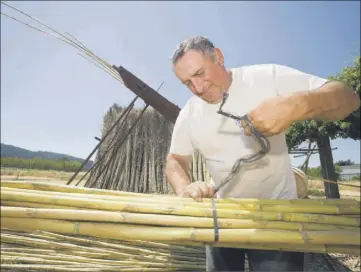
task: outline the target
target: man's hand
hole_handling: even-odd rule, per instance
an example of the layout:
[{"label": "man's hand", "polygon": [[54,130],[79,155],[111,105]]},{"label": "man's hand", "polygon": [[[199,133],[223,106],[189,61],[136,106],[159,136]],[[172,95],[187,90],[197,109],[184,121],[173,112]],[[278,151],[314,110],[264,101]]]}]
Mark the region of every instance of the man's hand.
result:
[{"label": "man's hand", "polygon": [[201,181],[197,181],[197,182],[192,183],[185,187],[184,189],[177,193],[178,196],[183,197],[191,197],[195,200],[197,201],[201,201],[203,197],[204,198],[210,198],[214,196],[215,192],[214,187],[211,185]]},{"label": "man's hand", "polygon": [[[248,114],[248,118],[251,123],[254,127],[256,129],[265,136],[267,137],[279,134],[283,132],[293,123],[297,121],[298,117],[301,113],[302,109],[299,109],[301,105],[297,103],[295,98],[288,96],[290,97],[279,97],[268,99],[262,102],[259,106],[252,110]],[[244,121],[240,122],[245,130],[245,135],[251,136],[251,132],[249,128]]]}]

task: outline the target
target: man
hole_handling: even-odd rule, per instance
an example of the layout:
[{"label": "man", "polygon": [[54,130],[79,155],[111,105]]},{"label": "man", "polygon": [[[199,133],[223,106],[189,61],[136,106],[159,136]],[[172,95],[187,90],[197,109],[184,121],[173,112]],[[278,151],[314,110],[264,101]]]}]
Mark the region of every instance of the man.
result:
[{"label": "man", "polygon": [[[198,201],[203,198],[215,196],[214,185],[218,185],[229,173],[235,161],[241,157],[258,152],[257,145],[251,136],[248,127],[241,123],[217,113],[224,94],[229,95],[222,110],[240,116],[248,114],[248,118],[253,127],[267,137],[270,143],[270,151],[261,159],[252,163],[243,165],[235,177],[217,192],[217,197],[226,198],[230,197],[268,199],[297,199],[296,186],[285,138],[285,130],[294,122],[313,119],[333,121],[343,119],[361,106],[358,95],[342,83],[323,79],[285,66],[273,64],[254,65],[230,69],[226,68],[221,50],[215,47],[207,38],[198,36],[188,38],[179,45],[173,55],[173,69],[178,79],[194,94],[181,111],[175,123],[170,150],[165,170],[166,177],[177,195],[183,197],[191,197]],[[242,271],[244,267],[244,254],[248,257],[250,269],[258,271],[303,271],[303,254],[288,252],[249,250],[227,248],[207,247],[207,271]],[[201,181],[190,183],[189,166],[195,149],[205,157],[207,168],[212,176],[212,184]]]}]

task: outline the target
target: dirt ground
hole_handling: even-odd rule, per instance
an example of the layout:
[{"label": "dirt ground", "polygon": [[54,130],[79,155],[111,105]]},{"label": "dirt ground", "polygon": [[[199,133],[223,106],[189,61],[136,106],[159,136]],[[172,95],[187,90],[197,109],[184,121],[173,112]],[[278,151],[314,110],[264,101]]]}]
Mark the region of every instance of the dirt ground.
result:
[{"label": "dirt ground", "polygon": [[[314,198],[318,197],[320,198],[325,197],[324,186],[324,182],[321,180],[309,180],[308,183],[309,191],[308,195],[310,198]],[[361,191],[359,186],[358,188],[339,184],[339,190],[341,198],[351,198],[360,201]],[[349,185],[353,185],[360,186],[360,181],[350,181],[346,182],[340,182]]]}]

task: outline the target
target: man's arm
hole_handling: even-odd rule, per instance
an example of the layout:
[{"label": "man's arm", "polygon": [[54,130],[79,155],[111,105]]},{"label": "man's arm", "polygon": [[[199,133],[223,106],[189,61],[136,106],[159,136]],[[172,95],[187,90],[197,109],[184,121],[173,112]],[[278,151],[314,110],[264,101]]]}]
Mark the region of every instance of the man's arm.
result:
[{"label": "man's arm", "polygon": [[201,201],[203,197],[210,197],[214,196],[215,192],[212,186],[202,181],[191,182],[189,174],[189,167],[195,150],[190,136],[188,122],[188,113],[189,107],[186,106],[180,113],[176,121],[173,131],[170,149],[165,168],[165,175],[168,182],[172,187],[177,196],[184,197],[191,197],[197,201]]},{"label": "man's arm", "polygon": [[349,86],[337,81],[330,81],[314,91],[302,91],[290,96],[288,100],[299,110],[295,112],[293,119],[297,121],[315,119],[313,120],[334,121],[341,120],[345,118],[360,107],[360,98]]},{"label": "man's arm", "polygon": [[173,129],[171,143],[169,153],[167,157],[166,165],[164,171],[167,182],[171,185],[175,193],[179,196],[183,189],[191,183],[191,180],[189,176],[189,166],[193,156],[192,155],[195,149],[192,143],[189,131],[189,104],[186,105],[180,112],[178,116]]},{"label": "man's arm", "polygon": [[[355,92],[343,83],[336,81],[331,81],[308,74],[289,67],[278,65],[274,65],[273,72],[274,82],[277,96],[269,98],[248,113],[248,117],[255,128],[265,136],[271,136],[279,134],[283,132],[291,125],[295,122],[305,120],[312,120],[335,121],[343,119],[360,107],[360,98]],[[250,132],[243,123],[246,135],[250,135]]]},{"label": "man's arm", "polygon": [[185,156],[172,154],[168,154],[165,169],[165,175],[167,180],[170,184],[172,187],[174,192],[178,195],[182,192],[181,191],[191,183],[189,173],[189,167],[190,163],[192,160],[192,156]]},{"label": "man's arm", "polygon": [[215,191],[212,185],[208,184],[203,181],[198,181],[191,183],[189,173],[189,165],[192,160],[192,156],[185,156],[181,155],[169,154],[167,160],[165,171],[166,178],[171,185],[173,189],[177,196],[184,197],[192,197],[195,201],[200,201],[204,198],[212,197],[215,195]]}]

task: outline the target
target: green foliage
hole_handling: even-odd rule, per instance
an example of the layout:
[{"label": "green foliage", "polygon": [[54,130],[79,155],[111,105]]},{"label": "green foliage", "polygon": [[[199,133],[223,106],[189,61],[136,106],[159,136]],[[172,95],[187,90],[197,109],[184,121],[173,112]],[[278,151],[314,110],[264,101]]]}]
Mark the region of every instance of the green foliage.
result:
[{"label": "green foliage", "polygon": [[[321,168],[319,165],[318,167],[308,168],[307,173],[308,177],[311,178],[320,178],[321,180],[322,176],[321,172]],[[341,167],[339,165],[335,164],[335,170],[337,175],[337,179],[339,179],[340,175],[340,174],[342,171]]]},{"label": "green foliage", "polygon": [[[48,160],[60,160],[64,159],[72,161],[77,161],[82,163],[84,160],[80,158],[64,154],[57,153],[53,152],[43,151],[33,151],[22,148],[15,146],[1,143],[1,147],[0,151],[1,155],[1,158],[18,158],[29,159],[36,158]],[[85,164],[84,169],[89,169],[93,166],[93,161],[89,161]]]},{"label": "green foliage", "polygon": [[344,166],[349,166],[354,164],[354,162],[349,159],[347,160],[340,160],[335,163],[335,165]]},{"label": "green foliage", "polygon": [[350,179],[353,181],[360,181],[360,175],[355,175],[357,176],[354,176]]},{"label": "green foliage", "polygon": [[325,194],[324,190],[314,189],[309,189],[308,191],[308,195],[315,196],[325,196]]},{"label": "green foliage", "polygon": [[[350,138],[356,140],[360,140],[360,109],[358,109],[343,120],[334,122],[314,121],[316,120],[298,122],[292,125],[286,132],[286,138],[288,146],[291,149],[295,148],[308,139],[314,142],[321,136],[327,136],[332,139],[341,138]],[[346,84],[360,95],[360,83],[361,79],[360,70],[360,55],[354,61],[353,65],[346,67],[337,75],[329,77],[330,80],[337,80]]]},{"label": "green foliage", "polygon": [[45,159],[37,158],[28,159],[12,157],[5,157],[1,159],[1,167],[10,167],[27,169],[50,170],[64,171],[69,172],[73,172],[77,170],[82,164],[78,161],[72,161],[68,159],[49,160]]}]

